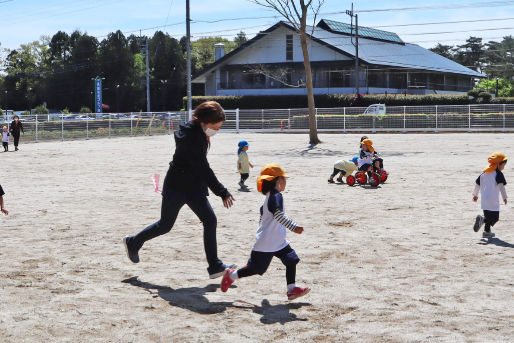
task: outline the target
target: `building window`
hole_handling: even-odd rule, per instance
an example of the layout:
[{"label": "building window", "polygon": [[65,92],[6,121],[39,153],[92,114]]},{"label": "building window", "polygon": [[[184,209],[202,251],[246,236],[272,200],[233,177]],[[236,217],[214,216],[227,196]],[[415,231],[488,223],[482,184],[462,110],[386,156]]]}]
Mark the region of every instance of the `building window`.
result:
[{"label": "building window", "polygon": [[293,60],[293,35],[286,35],[286,60]]}]

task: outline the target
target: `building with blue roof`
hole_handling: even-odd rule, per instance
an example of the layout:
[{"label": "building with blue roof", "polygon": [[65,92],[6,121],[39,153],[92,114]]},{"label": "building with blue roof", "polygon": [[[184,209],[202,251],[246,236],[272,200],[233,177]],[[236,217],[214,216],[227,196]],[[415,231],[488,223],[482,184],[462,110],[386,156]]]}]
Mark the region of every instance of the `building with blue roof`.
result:
[{"label": "building with blue roof", "polygon": [[[216,44],[216,60],[193,78],[193,82],[205,85],[205,95],[285,95],[306,94],[303,58],[299,37],[292,26],[284,22],[278,22],[228,54],[224,55],[224,45]],[[415,44],[406,43],[395,33],[360,26],[358,30],[359,42],[359,89],[361,94],[405,93],[410,94],[464,94],[474,86],[476,79],[486,77],[479,73]],[[354,27],[345,23],[322,19],[315,27],[307,27],[311,38],[309,49],[315,94],[353,94],[355,90],[355,50]]]}]

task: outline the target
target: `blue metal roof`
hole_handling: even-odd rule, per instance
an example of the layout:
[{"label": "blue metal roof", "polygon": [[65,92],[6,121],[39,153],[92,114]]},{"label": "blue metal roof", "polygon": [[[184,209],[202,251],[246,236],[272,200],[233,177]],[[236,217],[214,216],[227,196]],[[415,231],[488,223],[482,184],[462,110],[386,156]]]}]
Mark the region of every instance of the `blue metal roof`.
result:
[{"label": "blue metal roof", "polygon": [[[484,75],[415,44],[406,43],[400,44],[369,39],[359,38],[359,59],[369,64],[405,68],[426,70],[467,75],[477,77],[484,77]],[[312,37],[338,50],[347,55],[355,56],[355,48],[352,42],[352,37],[330,32],[318,27],[308,27],[307,33],[313,32]]]},{"label": "blue metal roof", "polygon": [[[386,41],[403,44],[403,42],[398,35],[392,32],[385,31],[361,26],[358,27],[358,33],[359,37],[365,37],[379,40]],[[349,24],[330,20],[323,19],[316,25],[319,27],[326,30],[334,33],[338,33],[351,36],[355,34],[355,27]]]}]

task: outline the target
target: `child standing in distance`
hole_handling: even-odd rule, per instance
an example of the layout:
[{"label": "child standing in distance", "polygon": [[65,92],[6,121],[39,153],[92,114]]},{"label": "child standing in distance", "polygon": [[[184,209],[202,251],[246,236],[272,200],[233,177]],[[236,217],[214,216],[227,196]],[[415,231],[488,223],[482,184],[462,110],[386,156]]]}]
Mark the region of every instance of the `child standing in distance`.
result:
[{"label": "child standing in distance", "polygon": [[355,171],[358,169],[358,157],[353,157],[352,159],[348,161],[344,160],[337,161],[334,166],[334,168],[333,172],[329,178],[328,181],[330,183],[334,183],[333,179],[336,175],[340,173],[340,175],[337,179],[337,182],[343,182],[342,177],[350,175]]},{"label": "child standing in distance", "polygon": [[253,168],[253,165],[249,161],[248,156],[246,151],[249,149],[249,142],[243,140],[238,143],[238,170],[241,176],[240,180],[239,185],[243,190],[249,188],[243,183],[248,179],[249,175],[250,168]]},{"label": "child standing in distance", "polygon": [[4,206],[3,195],[5,195],[5,194],[0,184],[0,206],[1,212],[5,214],[6,215],[8,215],[8,211],[6,210]]},{"label": "child standing in distance", "polygon": [[499,199],[499,194],[501,193],[504,203],[507,204],[507,196],[505,188],[506,182],[505,178],[502,172],[507,162],[507,157],[503,154],[499,152],[495,152],[488,157],[489,166],[484,169],[482,174],[476,179],[476,184],[473,193],[473,200],[475,203],[478,199],[478,195],[479,189],[481,194],[481,208],[483,209],[484,215],[477,215],[473,229],[477,233],[483,224],[485,224],[484,232],[482,237],[487,238],[495,237],[495,234],[491,232],[491,228],[499,219],[500,204]]},{"label": "child standing in distance", "polygon": [[246,266],[238,270],[229,269],[225,272],[221,284],[221,288],[223,292],[227,291],[229,287],[236,279],[251,276],[256,274],[263,275],[266,271],[274,257],[278,257],[286,267],[287,295],[289,301],[307,294],[310,290],[307,286],[303,288],[295,286],[296,264],[300,261],[296,253],[290,246],[289,242],[286,238],[286,228],[298,234],[302,233],[304,229],[293,221],[285,216],[284,211],[283,199],[281,192],[285,190],[287,176],[281,167],[275,164],[268,164],[263,168],[257,181],[257,189],[266,196],[263,206],[259,209],[261,214],[259,227],[256,236],[256,241],[253,247],[250,258]]},{"label": "child standing in distance", "polygon": [[2,139],[2,144],[4,148],[4,152],[7,152],[8,150],[8,146],[9,138],[10,134],[9,134],[7,126],[3,126]]}]

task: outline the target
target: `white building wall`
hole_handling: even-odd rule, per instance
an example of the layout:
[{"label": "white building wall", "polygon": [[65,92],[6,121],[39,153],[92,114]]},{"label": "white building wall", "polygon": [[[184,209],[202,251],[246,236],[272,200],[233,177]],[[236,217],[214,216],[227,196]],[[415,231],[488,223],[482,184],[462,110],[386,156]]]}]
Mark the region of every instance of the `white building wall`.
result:
[{"label": "white building wall", "polygon": [[[303,54],[301,49],[301,45],[299,37],[295,32],[284,27],[280,27],[248,47],[244,49],[235,56],[226,61],[226,64],[259,64],[270,63],[303,62]],[[311,62],[320,61],[333,61],[352,60],[352,59],[332,49],[318,43],[311,41],[309,45],[309,54]],[[286,60],[286,35],[293,35],[293,61]]]}]

